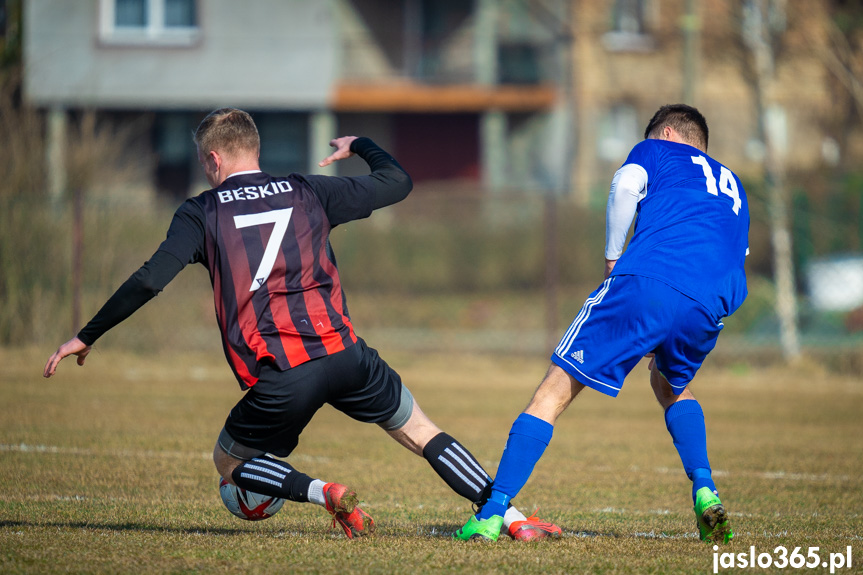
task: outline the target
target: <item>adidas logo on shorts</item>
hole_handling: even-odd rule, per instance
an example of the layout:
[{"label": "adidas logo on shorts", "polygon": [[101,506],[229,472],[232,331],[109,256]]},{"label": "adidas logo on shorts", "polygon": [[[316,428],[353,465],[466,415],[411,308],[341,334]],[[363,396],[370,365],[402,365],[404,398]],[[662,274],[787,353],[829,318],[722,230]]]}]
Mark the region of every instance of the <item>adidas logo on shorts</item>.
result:
[{"label": "adidas logo on shorts", "polygon": [[584,364],[584,354],[583,350],[579,350],[572,353],[571,357],[580,364]]}]

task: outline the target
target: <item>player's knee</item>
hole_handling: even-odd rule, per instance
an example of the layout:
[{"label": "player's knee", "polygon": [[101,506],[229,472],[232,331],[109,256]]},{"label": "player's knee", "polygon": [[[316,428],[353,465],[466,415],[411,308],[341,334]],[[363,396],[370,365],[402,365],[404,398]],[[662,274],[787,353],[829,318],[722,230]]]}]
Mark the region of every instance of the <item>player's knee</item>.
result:
[{"label": "player's knee", "polygon": [[419,409],[415,409],[410,421],[402,429],[406,438],[408,438],[410,443],[409,449],[418,455],[422,456],[423,451],[428,443],[435,437],[442,433],[442,430],[433,422]]},{"label": "player's knee", "polygon": [[217,471],[222,478],[226,479],[229,483],[234,484],[232,477],[233,472],[236,467],[243,463],[243,460],[235,458],[224,452],[217,443],[213,456],[215,466]]},{"label": "player's knee", "polygon": [[390,420],[379,424],[391,437],[417,455],[422,456],[423,450],[430,440],[442,432],[440,428],[425,415],[413,398],[409,391],[404,386],[399,410]]},{"label": "player's knee", "polygon": [[584,386],[563,370],[556,365],[552,365],[533,397],[526,412],[539,416],[544,419],[550,416],[556,417],[561,414],[583,388]]},{"label": "player's knee", "polygon": [[387,420],[377,424],[388,432],[395,432],[405,427],[415,416],[417,412],[422,413],[418,409],[414,410],[415,401],[412,395],[406,386],[402,385],[399,401],[399,406],[394,414]]},{"label": "player's knee", "polygon": [[252,459],[252,454],[247,458],[242,458],[228,451],[223,443],[223,437],[227,437],[223,430],[214,447],[213,456],[213,461],[216,469],[222,478],[233,484],[232,475],[234,469],[247,459]]},{"label": "player's knee", "polygon": [[229,469],[228,460],[230,457],[217,442],[215,445],[212,456],[215,467],[220,476],[232,483],[231,474],[232,469]]}]

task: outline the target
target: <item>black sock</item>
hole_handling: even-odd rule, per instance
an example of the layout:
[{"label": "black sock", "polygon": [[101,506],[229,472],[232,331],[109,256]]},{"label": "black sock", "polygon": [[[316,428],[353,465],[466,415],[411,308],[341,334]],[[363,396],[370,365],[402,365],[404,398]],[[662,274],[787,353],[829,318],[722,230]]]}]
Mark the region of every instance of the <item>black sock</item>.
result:
[{"label": "black sock", "polygon": [[314,479],[297,471],[287,463],[270,457],[262,456],[245,462],[235,468],[232,474],[232,479],[237,486],[252,492],[286,499],[297,502],[308,502],[309,486]]},{"label": "black sock", "polygon": [[447,434],[442,432],[429,441],[423,450],[423,456],[437,473],[455,493],[474,503],[481,502],[485,488],[491,484],[491,479],[473,455],[457,441]]}]

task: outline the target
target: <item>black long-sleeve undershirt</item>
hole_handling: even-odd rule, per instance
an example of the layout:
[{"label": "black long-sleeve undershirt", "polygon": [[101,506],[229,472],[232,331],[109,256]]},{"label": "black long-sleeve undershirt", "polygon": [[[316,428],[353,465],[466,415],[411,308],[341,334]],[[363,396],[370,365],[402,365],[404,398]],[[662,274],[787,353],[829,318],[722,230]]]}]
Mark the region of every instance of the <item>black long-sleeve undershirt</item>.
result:
[{"label": "black long-sleeve undershirt", "polygon": [[339,200],[343,194],[348,193],[358,187],[373,186],[372,210],[388,206],[405,199],[413,187],[409,176],[395,159],[368,138],[363,137],[352,141],[351,150],[367,162],[371,170],[370,175],[357,177],[338,177],[314,175],[305,176],[305,180],[309,183],[321,202],[332,226],[356,219],[355,214],[344,214],[340,208]]},{"label": "black long-sleeve undershirt", "polygon": [[103,334],[126,319],[161,291],[185,266],[175,257],[167,251],[158,250],[149,260],[122,284],[108,300],[94,317],[76,336],[85,344],[90,346]]},{"label": "black long-sleeve undershirt", "polygon": [[[187,201],[177,210],[165,241],[149,260],[122,284],[77,336],[85,345],[91,345],[106,332],[126,319],[165,288],[187,264],[201,261],[205,243],[204,217],[197,203]],[[321,203],[332,226],[370,215],[372,210],[394,204],[404,199],[412,189],[412,181],[397,161],[368,138],[358,138],[351,143],[351,150],[367,162],[371,171],[369,175],[355,177],[307,176],[303,178],[309,185]],[[367,208],[357,212],[357,204],[365,204]],[[177,253],[185,254],[178,259]]]}]

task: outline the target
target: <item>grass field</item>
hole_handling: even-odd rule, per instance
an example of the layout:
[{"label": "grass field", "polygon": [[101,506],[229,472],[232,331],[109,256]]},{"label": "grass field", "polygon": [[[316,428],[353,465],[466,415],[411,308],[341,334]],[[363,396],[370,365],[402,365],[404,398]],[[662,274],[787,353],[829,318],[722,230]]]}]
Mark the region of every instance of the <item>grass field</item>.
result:
[{"label": "grass field", "polygon": [[[426,463],[391,441],[377,426],[355,423],[327,406],[309,426],[290,462],[312,476],[348,484],[357,491],[379,526],[376,536],[351,542],[334,529],[320,507],[288,503],[273,519],[251,524],[232,517],[222,506],[210,454],[226,412],[241,395],[221,357],[212,355],[143,357],[96,349],[83,369],[67,359],[51,381],[40,378],[43,363],[52,350],[0,350],[0,573],[712,573],[715,552],[697,539],[687,481],[648,386],[644,365],[631,375],[620,397],[614,400],[586,391],[559,421],[552,444],[516,503],[528,514],[539,506],[539,515],[560,524],[566,535],[559,541],[519,544],[504,537],[494,544],[452,542],[448,536],[470,515],[469,506],[446,489]],[[863,556],[863,380],[828,375],[814,368],[718,371],[707,366],[693,387],[706,412],[712,465],[737,536],[733,545],[720,551],[771,553],[778,545],[805,554],[816,546],[821,557],[851,549],[853,565],[838,573],[862,572]],[[400,371],[424,410],[442,427],[461,440],[493,473],[510,425],[546,369],[544,358],[399,354],[380,351]],[[821,566],[784,572],[829,572]],[[748,569],[762,574],[778,569]]]}]

